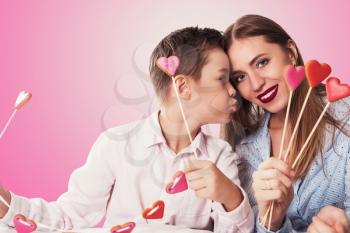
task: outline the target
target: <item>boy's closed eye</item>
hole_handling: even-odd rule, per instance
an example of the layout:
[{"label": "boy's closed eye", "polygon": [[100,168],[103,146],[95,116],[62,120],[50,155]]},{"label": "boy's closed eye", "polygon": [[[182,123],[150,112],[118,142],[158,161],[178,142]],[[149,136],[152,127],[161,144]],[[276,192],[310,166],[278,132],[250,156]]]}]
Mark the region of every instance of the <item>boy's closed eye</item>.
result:
[{"label": "boy's closed eye", "polygon": [[221,75],[218,79],[220,82],[225,83],[229,81],[228,75]]},{"label": "boy's closed eye", "polygon": [[228,82],[229,80],[229,71],[225,68],[223,68],[219,70],[220,73],[218,79],[220,82],[224,84]]}]

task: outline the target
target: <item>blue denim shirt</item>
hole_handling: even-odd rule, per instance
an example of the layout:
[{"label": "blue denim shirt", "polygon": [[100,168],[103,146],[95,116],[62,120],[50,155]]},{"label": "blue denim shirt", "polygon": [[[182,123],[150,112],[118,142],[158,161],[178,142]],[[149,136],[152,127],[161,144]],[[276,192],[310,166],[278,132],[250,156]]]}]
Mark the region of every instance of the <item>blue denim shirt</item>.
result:
[{"label": "blue denim shirt", "polygon": [[[330,125],[326,125],[324,133],[324,145],[323,154],[318,154],[312,163],[306,175],[298,180],[293,184],[294,192],[294,197],[287,211],[285,220],[282,227],[278,232],[304,232],[312,221],[312,217],[317,214],[323,206],[331,205],[345,210],[350,219],[350,138],[338,130],[335,133],[334,144],[332,147],[332,133]],[[260,163],[267,159],[271,154],[270,149],[271,142],[268,128],[268,124],[270,117],[270,113],[265,113],[261,126],[255,133],[244,138],[236,148],[239,158],[238,166],[241,185],[248,195],[250,203],[254,210],[256,222],[255,232],[271,232],[260,225],[258,218],[258,210],[252,187],[252,173],[257,170]],[[349,126],[350,122],[350,98],[349,98],[332,103],[329,110],[335,118],[341,121]]]}]

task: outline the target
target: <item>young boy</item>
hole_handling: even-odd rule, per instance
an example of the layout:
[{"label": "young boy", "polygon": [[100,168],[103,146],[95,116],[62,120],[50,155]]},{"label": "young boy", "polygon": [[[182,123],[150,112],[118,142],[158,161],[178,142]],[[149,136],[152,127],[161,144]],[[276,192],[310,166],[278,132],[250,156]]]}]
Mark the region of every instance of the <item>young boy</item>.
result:
[{"label": "young boy", "polygon": [[[164,218],[157,220],[147,220],[166,224],[181,225],[191,228],[213,230],[217,232],[251,232],[254,227],[253,214],[246,195],[240,187],[235,161],[236,157],[228,143],[201,132],[201,126],[210,123],[225,123],[229,121],[230,115],[237,107],[237,102],[234,98],[235,91],[229,81],[229,60],[223,49],[224,40],[220,32],[212,29],[200,29],[196,27],[190,27],[173,32],[162,40],[152,53],[150,64],[150,75],[161,104],[161,109],[145,119],[125,125],[109,129],[98,138],[92,148],[85,165],[71,174],[68,190],[56,202],[48,203],[41,199],[29,199],[7,192],[0,188],[0,194],[11,203],[9,211],[0,201],[0,218],[3,223],[11,225],[14,214],[20,213],[36,222],[62,229],[93,227],[106,215],[105,226],[111,226],[130,221],[138,223],[145,222],[141,215],[144,209],[151,208],[153,203],[160,198],[165,202]],[[159,57],[168,57],[174,55],[179,56],[180,64],[175,76],[175,82],[185,113],[193,140],[191,145],[179,107],[171,79],[155,65]],[[185,169],[189,190],[172,195],[164,193],[165,188],[175,173],[179,170],[184,159],[190,160]]]}]

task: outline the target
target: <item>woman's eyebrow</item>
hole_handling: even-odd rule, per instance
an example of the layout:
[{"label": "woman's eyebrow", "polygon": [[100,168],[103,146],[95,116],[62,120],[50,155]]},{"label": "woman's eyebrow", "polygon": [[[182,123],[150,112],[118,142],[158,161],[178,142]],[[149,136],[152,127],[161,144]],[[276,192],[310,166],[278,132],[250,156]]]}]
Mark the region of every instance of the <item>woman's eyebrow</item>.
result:
[{"label": "woman's eyebrow", "polygon": [[[259,54],[252,59],[249,63],[249,66],[252,66],[256,61],[257,60],[261,57],[267,55],[267,53],[262,53],[260,54]],[[232,75],[234,75],[241,72],[240,70],[234,70],[232,73]]]},{"label": "woman's eyebrow", "polygon": [[256,61],[257,60],[261,57],[266,55],[266,53],[261,53],[263,54],[260,54],[254,57],[249,63],[250,66],[252,66]]}]

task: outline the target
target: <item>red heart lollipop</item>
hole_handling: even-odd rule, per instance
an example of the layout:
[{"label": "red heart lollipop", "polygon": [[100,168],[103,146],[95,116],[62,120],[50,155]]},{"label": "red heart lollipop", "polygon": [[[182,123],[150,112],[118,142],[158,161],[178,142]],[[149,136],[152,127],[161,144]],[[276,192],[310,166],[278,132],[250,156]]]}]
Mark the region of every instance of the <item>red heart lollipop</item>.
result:
[{"label": "red heart lollipop", "polygon": [[342,84],[339,79],[334,77],[330,77],[326,82],[326,87],[327,97],[329,101],[330,102],[334,102],[343,98],[350,96],[350,85],[346,84]]},{"label": "red heart lollipop", "polygon": [[165,205],[163,201],[159,200],[153,204],[151,208],[149,208],[145,209],[143,213],[143,217],[146,219],[159,219],[163,218],[164,213],[164,209]]},{"label": "red heart lollipop", "polygon": [[325,79],[326,79],[331,72],[331,67],[327,64],[325,63],[321,64],[317,61],[315,60],[311,60],[305,65],[305,69],[306,77],[308,81],[310,86],[313,87],[317,86],[320,83]]}]

